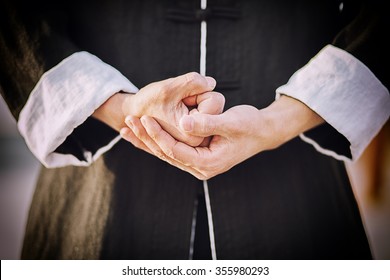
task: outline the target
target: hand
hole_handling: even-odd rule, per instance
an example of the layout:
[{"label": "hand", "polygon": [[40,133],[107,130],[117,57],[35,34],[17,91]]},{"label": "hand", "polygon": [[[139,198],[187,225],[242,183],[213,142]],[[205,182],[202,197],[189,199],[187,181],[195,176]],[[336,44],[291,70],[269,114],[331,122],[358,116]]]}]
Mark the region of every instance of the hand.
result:
[{"label": "hand", "polygon": [[265,109],[259,110],[252,106],[244,105],[234,107],[219,115],[195,114],[183,117],[180,122],[180,127],[188,133],[203,137],[214,135],[208,147],[191,147],[176,140],[168,133],[152,118],[144,115],[140,120],[134,117],[129,118],[129,129],[125,128],[122,132],[122,137],[175,166],[192,174],[199,179],[205,180],[227,171],[233,166],[262,151],[276,148],[300,133],[323,122],[323,119],[301,102],[286,96],[283,96]]},{"label": "hand", "polygon": [[261,135],[257,132],[266,130],[261,128],[261,123],[257,129],[251,126],[254,122],[254,117],[258,114],[259,110],[251,106],[244,105],[234,107],[220,115],[195,114],[191,116],[182,118],[180,124],[183,130],[198,136],[206,136],[214,135],[208,147],[192,147],[176,140],[157,123],[159,122],[148,116],[144,116],[140,119],[133,117],[129,118],[127,123],[131,129],[123,129],[121,132],[122,137],[142,149],[146,150],[173,165],[192,174],[199,179],[205,180],[226,171],[235,165],[261,150],[262,141],[260,141]]},{"label": "hand", "polygon": [[168,132],[176,139],[192,146],[198,146],[204,141],[204,137],[191,135],[179,129],[179,121],[182,116],[197,113],[218,114],[222,112],[224,105],[224,97],[220,93],[212,92],[216,84],[215,80],[210,77],[204,77],[197,73],[189,73],[184,75],[149,84],[143,88],[136,94],[117,94],[112,97],[95,112],[94,116],[110,125],[115,129],[119,130],[125,126],[124,120],[126,115],[132,115],[139,118],[145,114],[154,118],[164,130]]}]

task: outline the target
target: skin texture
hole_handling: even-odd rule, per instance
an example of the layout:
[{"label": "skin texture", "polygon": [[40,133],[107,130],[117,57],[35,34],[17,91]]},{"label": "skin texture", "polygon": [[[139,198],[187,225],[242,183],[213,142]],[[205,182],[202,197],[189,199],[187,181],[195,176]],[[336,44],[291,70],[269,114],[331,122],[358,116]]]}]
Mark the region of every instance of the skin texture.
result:
[{"label": "skin texture", "polygon": [[127,116],[126,121],[127,127],[120,129],[122,137],[137,147],[146,151],[189,173],[202,180],[209,179],[228,170],[239,163],[260,152],[276,148],[303,132],[325,122],[322,118],[301,102],[286,96],[281,96],[280,98],[264,109],[259,110],[253,106],[245,105],[236,106],[219,115],[213,115],[196,112],[190,115],[183,115],[179,123],[180,128],[183,132],[200,137],[212,137],[207,145],[202,147],[193,147],[177,140],[167,131],[153,117],[145,115],[140,118],[136,116]]},{"label": "skin texture", "polygon": [[185,143],[191,146],[198,146],[206,142],[203,136],[199,136],[187,133],[179,128],[179,122],[182,117],[197,113],[216,114],[220,114],[223,110],[225,100],[222,94],[212,91],[216,85],[216,81],[210,77],[204,77],[197,73],[193,72],[180,76],[149,84],[135,94],[118,93],[114,95],[95,111],[93,116],[118,131],[126,125],[124,121],[127,115],[131,115],[139,118],[145,115],[153,117],[159,124],[166,131],[176,139]]}]

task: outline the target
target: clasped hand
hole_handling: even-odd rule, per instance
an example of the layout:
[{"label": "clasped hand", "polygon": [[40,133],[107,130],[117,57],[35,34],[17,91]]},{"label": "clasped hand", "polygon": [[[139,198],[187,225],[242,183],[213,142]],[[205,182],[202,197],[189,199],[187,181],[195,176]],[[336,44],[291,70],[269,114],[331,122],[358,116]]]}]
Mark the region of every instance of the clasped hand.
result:
[{"label": "clasped hand", "polygon": [[260,110],[252,106],[246,105],[235,106],[222,113],[224,105],[224,97],[219,93],[211,91],[215,88],[215,80],[195,73],[190,73],[185,75],[151,84],[140,90],[129,103],[124,102],[124,107],[130,109],[125,120],[126,127],[120,129],[121,136],[135,146],[193,175],[197,178],[203,180],[209,179],[228,170],[239,163],[262,151],[275,148],[302,132],[319,124],[323,121],[319,116],[302,103],[292,98],[283,96],[265,108]]},{"label": "clasped hand", "polygon": [[256,130],[248,131],[248,124],[252,123],[254,115],[259,111],[255,108],[250,106],[240,106],[232,108],[221,115],[224,105],[224,97],[219,93],[212,91],[216,84],[215,80],[209,77],[204,77],[196,73],[189,73],[181,76],[150,84],[140,90],[137,94],[130,96],[122,106],[126,111],[125,127],[120,130],[121,136],[138,148],[150,153],[167,162],[179,168],[192,174],[199,179],[208,179],[229,169],[233,166],[249,157],[257,150],[258,140],[255,134]]}]

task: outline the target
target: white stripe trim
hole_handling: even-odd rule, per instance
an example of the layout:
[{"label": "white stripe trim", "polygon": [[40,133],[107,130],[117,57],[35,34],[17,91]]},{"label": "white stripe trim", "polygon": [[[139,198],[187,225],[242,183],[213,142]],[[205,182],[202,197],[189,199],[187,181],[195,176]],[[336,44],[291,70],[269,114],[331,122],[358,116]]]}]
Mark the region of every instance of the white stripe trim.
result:
[{"label": "white stripe trim", "polygon": [[207,0],[201,0],[201,9],[206,9],[207,7]]},{"label": "white stripe trim", "polygon": [[[208,219],[209,231],[210,244],[212,257],[213,260],[217,260],[215,241],[214,233],[213,220],[212,216],[210,199],[209,195],[208,184],[206,180],[204,180],[203,183],[205,198],[207,214]],[[201,29],[200,52],[200,74],[204,76],[206,75],[206,56],[207,50],[206,46],[207,38],[207,25],[206,21],[201,21]],[[207,0],[201,0],[201,9],[207,9]]]},{"label": "white stripe trim", "polygon": [[202,21],[201,24],[201,31],[200,50],[200,74],[204,76],[206,75],[206,46],[207,28],[207,23],[204,21]]},{"label": "white stripe trim", "polygon": [[203,183],[205,198],[207,214],[208,219],[209,231],[210,243],[212,258],[213,260],[217,260],[216,248],[215,244],[215,240],[214,231],[212,213],[210,199],[208,186],[208,182],[205,180],[204,179]]},{"label": "white stripe trim", "polygon": [[321,147],[319,143],[318,143],[314,140],[306,136],[303,133],[299,135],[302,140],[310,144],[319,152],[325,155],[330,156],[338,160],[348,162],[352,162],[352,160],[345,156],[337,154],[337,153],[331,150]]},{"label": "white stripe trim", "polygon": [[[200,48],[200,74],[204,76],[206,75],[206,55],[207,49],[206,50],[207,33],[207,25],[206,21],[202,21],[201,24],[201,29]],[[207,0],[201,0],[201,9],[203,9],[203,10],[207,8]]]},{"label": "white stripe trim", "polygon": [[194,245],[196,229],[197,212],[198,208],[198,198],[197,198],[194,203],[194,208],[193,212],[191,229],[190,242],[189,259],[192,260],[193,260],[194,249]]}]

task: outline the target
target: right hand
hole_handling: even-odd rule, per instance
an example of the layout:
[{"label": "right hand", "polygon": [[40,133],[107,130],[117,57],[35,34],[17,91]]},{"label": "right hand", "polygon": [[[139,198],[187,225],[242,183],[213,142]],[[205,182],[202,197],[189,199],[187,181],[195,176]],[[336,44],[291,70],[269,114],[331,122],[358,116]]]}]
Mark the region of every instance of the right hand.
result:
[{"label": "right hand", "polygon": [[180,128],[188,133],[202,137],[212,136],[210,143],[203,147],[191,147],[176,140],[160,126],[158,122],[149,116],[144,116],[140,119],[135,117],[131,118],[129,128],[123,128],[121,132],[122,137],[172,165],[190,173],[199,179],[206,180],[224,172],[259,152],[274,149],[300,134],[325,122],[320,116],[303,103],[293,98],[286,96],[282,96],[265,108],[259,110],[253,106],[245,105],[234,106],[223,113],[218,115],[214,115],[198,113],[191,116],[184,116],[180,121]]}]

